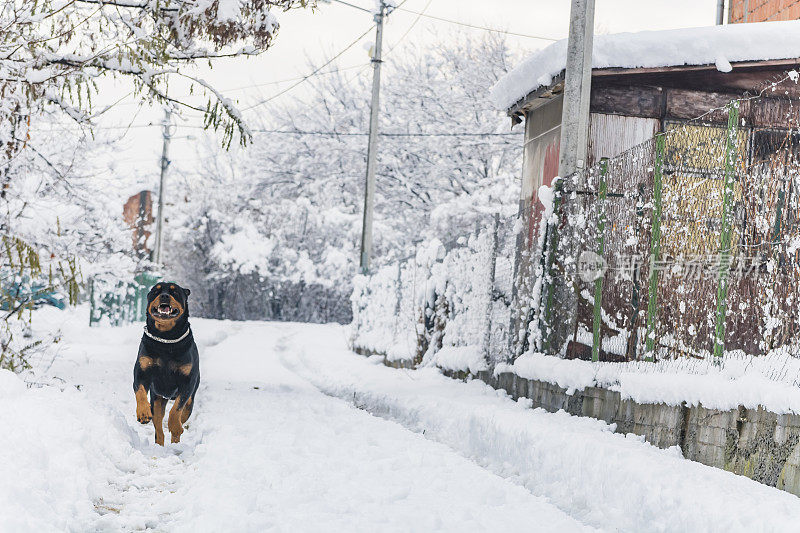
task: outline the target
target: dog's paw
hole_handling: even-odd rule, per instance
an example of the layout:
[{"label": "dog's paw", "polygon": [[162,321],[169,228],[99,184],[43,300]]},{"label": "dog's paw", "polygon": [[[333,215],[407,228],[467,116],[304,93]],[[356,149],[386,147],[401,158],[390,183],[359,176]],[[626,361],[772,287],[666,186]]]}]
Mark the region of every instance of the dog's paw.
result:
[{"label": "dog's paw", "polygon": [[151,410],[149,406],[145,409],[137,409],[137,419],[139,423],[143,424],[147,424],[151,422],[152,418],[152,414]]}]

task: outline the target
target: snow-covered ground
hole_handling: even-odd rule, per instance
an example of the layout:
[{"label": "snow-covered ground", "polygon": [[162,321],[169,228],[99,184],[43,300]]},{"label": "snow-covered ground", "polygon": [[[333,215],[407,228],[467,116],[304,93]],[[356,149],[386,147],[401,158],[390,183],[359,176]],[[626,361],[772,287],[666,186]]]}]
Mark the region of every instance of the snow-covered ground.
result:
[{"label": "snow-covered ground", "polygon": [[0,377],[0,531],[512,531],[789,531],[800,519],[800,498],[731,474],[682,459],[678,450],[659,450],[634,437],[619,436],[601,422],[531,409],[478,382],[459,383],[430,370],[408,371],[390,369],[347,351],[343,327],[298,324],[191,320],[201,353],[202,385],[182,443],[161,448],[153,444],[153,427],[137,424],[130,378],[141,326],[88,329],[84,314],[45,310],[35,317],[35,328],[62,326],[64,336],[52,365],[49,356],[38,363],[38,375],[28,376],[29,386],[6,371]]}]

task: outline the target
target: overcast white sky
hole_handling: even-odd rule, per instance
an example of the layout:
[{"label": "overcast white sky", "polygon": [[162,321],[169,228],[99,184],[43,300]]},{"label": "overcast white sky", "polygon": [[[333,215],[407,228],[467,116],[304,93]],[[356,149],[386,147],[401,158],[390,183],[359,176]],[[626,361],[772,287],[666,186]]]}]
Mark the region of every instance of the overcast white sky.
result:
[{"label": "overcast white sky", "polygon": [[[262,55],[254,58],[218,61],[212,70],[205,67],[199,69],[202,77],[245,106],[277,94],[292,83],[279,81],[307,75],[312,69],[310,63],[320,65],[340,51],[372,25],[371,14],[334,2],[330,4],[320,3],[316,10],[297,10],[277,14],[281,27],[275,44]],[[384,50],[401,43],[386,60],[403,53],[403,43],[425,43],[457,29],[478,34],[484,30],[466,28],[423,16],[413,25],[418,16],[410,11],[424,12],[428,15],[516,33],[561,39],[567,36],[570,0],[407,0],[403,5],[390,16],[385,27]],[[716,0],[596,0],[596,28],[599,33],[611,33],[714,25]],[[160,129],[155,126],[129,129],[117,159],[121,169],[138,174],[145,183],[156,179],[161,146]],[[127,100],[101,118],[100,127],[117,127],[131,123],[141,125],[158,122],[163,114],[160,109],[144,109],[134,116],[137,106],[132,100]],[[186,135],[198,136],[198,130],[179,127],[172,151],[176,167],[192,163],[196,140],[186,139]],[[368,47],[375,40],[373,30],[335,62],[340,68],[368,64]],[[546,46],[552,41],[510,36],[509,42],[524,53]],[[116,85],[106,90],[102,100],[112,101],[121,97],[129,89]],[[374,0],[347,0],[352,3],[370,9]],[[301,85],[278,99],[302,94],[305,87]],[[202,123],[197,117],[184,122],[196,126]]]}]

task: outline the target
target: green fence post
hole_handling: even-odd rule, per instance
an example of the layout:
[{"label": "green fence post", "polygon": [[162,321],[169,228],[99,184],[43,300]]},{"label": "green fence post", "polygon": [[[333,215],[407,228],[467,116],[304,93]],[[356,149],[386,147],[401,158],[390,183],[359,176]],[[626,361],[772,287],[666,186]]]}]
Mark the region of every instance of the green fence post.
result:
[{"label": "green fence post", "polygon": [[655,328],[657,309],[658,270],[657,263],[660,258],[660,248],[661,232],[660,228],[662,211],[662,187],[663,165],[665,146],[665,133],[658,133],[655,138],[655,152],[653,178],[653,199],[650,256],[649,294],[647,312],[647,325],[645,355],[645,360],[654,361],[655,337]]},{"label": "green fence post", "polygon": [[718,276],[717,305],[715,320],[714,351],[713,349],[715,361],[719,361],[724,352],[724,344],[729,273],[731,258],[732,224],[731,223],[735,176],[738,152],[737,141],[738,135],[739,105],[737,101],[732,101],[729,105],[728,127],[727,125],[723,185],[723,206],[721,220],[719,255],[720,260]]},{"label": "green fence post", "polygon": [[562,198],[563,186],[563,179],[558,177],[554,184],[553,213],[556,222],[552,224],[548,223],[546,227],[548,228],[546,257],[544,270],[546,286],[542,286],[542,290],[547,292],[544,299],[544,309],[540,310],[539,317],[540,315],[539,325],[541,340],[541,351],[546,354],[550,354],[550,328],[552,317],[552,308],[554,297],[553,276],[553,266],[556,250],[558,243],[558,235],[557,231],[558,223],[558,216]]},{"label": "green fence post", "polygon": [[95,299],[94,282],[93,278],[89,280],[89,288],[90,310],[89,325],[90,327],[94,324],[95,320],[96,304]]},{"label": "green fence post", "polygon": [[[606,218],[605,207],[605,203],[607,195],[607,187],[606,178],[608,163],[607,158],[602,158],[600,162],[600,178],[598,194],[598,221],[597,225],[598,241],[597,255],[604,258],[605,230]],[[599,361],[599,355],[601,344],[602,304],[602,293],[604,273],[600,273],[602,274],[595,280],[593,332],[592,361]]]},{"label": "green fence post", "polygon": [[785,200],[785,192],[782,188],[778,193],[776,212],[771,245],[774,248],[779,241],[781,230],[781,224],[782,212]]}]

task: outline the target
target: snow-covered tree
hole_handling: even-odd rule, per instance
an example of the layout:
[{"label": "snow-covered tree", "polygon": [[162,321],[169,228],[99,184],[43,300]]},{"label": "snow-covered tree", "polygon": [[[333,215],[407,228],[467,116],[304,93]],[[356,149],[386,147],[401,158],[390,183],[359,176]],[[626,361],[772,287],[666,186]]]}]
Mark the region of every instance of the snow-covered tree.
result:
[{"label": "snow-covered tree", "polygon": [[109,210],[109,205],[122,205],[120,188],[104,164],[112,159],[113,140],[92,138],[87,131],[76,128],[61,113],[50,110],[31,119],[26,144],[5,167],[7,181],[0,197],[0,305],[0,368],[23,369],[31,350],[37,348],[48,336],[32,336],[28,321],[30,308],[45,295],[65,298],[63,303],[76,303],[81,284],[92,275],[132,276],[136,265],[128,252],[130,237],[117,210]]},{"label": "snow-covered tree", "polygon": [[[289,105],[265,111],[251,147],[224,160],[217,152],[206,156],[200,175],[190,185],[189,205],[172,242],[173,265],[203,265],[179,274],[209,289],[200,299],[206,313],[219,317],[221,308],[212,304],[223,293],[229,306],[228,317],[311,319],[309,314],[292,315],[299,298],[312,310],[323,297],[325,308],[335,301],[336,309],[320,318],[348,320],[350,280],[356,269],[361,225],[369,108],[370,76],[346,71],[314,79],[311,94]],[[435,236],[445,241],[472,230],[487,213],[516,208],[521,136],[508,134],[510,124],[486,103],[487,90],[509,69],[509,48],[501,37],[470,38],[461,35],[444,45],[411,47],[387,57],[381,97],[381,136],[379,146],[375,216],[375,265],[411,255],[418,241]],[[232,295],[245,276],[249,294]],[[275,305],[283,307],[279,316],[271,314]],[[185,256],[195,257],[194,262],[177,259]]]},{"label": "snow-covered tree", "polygon": [[[57,286],[75,302],[85,267],[125,275],[133,271],[132,262],[121,255],[123,230],[117,212],[108,213],[108,205],[121,205],[113,193],[120,187],[96,179],[104,172],[94,163],[106,144],[94,140],[90,134],[94,116],[105,111],[93,105],[102,87],[102,78],[122,78],[131,81],[133,96],[169,106],[178,111],[189,108],[204,113],[206,127],[219,131],[222,144],[229,145],[236,136],[245,142],[250,134],[234,104],[206,82],[192,74],[191,65],[199,60],[259,54],[272,43],[279,26],[271,10],[307,6],[308,0],[8,0],[0,6],[0,226],[0,367],[24,368],[25,351],[42,339],[20,339],[30,332],[24,314],[36,301],[36,292],[48,292]],[[194,96],[180,100],[169,93],[169,85],[177,83]],[[71,136],[71,129],[84,129]]]},{"label": "snow-covered tree", "polygon": [[268,48],[278,29],[278,23],[270,9],[274,7],[285,9],[308,4],[307,0],[10,0],[0,5],[0,20],[4,28],[0,35],[0,95],[0,133],[8,155],[25,140],[26,119],[48,103],[56,104],[79,123],[91,120],[91,100],[97,89],[96,81],[104,75],[125,76],[133,81],[135,93],[162,102],[185,106],[191,105],[171,97],[166,90],[169,80],[176,77],[187,81],[193,90],[202,89],[211,94],[205,107],[195,109],[206,112],[207,123],[223,129],[225,141],[230,141],[236,130],[246,137],[247,130],[233,104],[204,81],[186,72],[186,67],[196,60],[257,54]]}]

